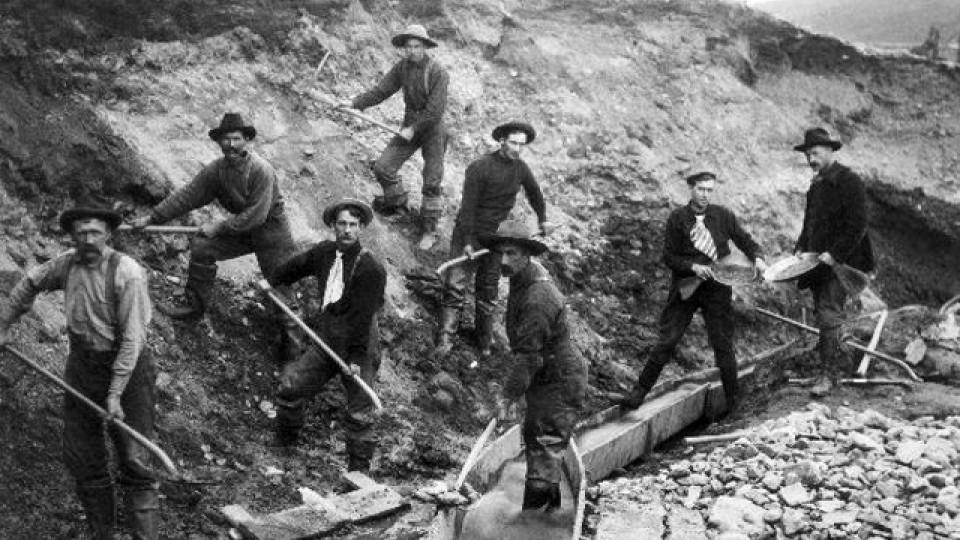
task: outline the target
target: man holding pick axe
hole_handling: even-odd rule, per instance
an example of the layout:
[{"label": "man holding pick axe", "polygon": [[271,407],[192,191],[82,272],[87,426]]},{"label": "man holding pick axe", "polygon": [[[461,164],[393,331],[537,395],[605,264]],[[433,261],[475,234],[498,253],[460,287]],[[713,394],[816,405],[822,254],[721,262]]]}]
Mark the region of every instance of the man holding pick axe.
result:
[{"label": "man holding pick axe", "polygon": [[738,399],[737,366],[733,342],[734,330],[731,287],[716,280],[711,265],[730,254],[730,239],[753,262],[755,275],[760,276],[767,266],[761,256],[760,247],[740,225],[732,211],[720,205],[710,204],[716,185],[716,175],[707,169],[697,169],[685,178],[690,190],[690,200],[688,204],[671,212],[664,231],[663,260],[673,273],[668,299],[659,320],[659,339],[652,350],[633,391],[619,402],[622,410],[638,409],[655,384],[697,311],[701,311],[719,370],[726,400],[726,409],[728,414],[735,409]]},{"label": "man holding pick axe", "polygon": [[842,143],[832,138],[823,127],[806,130],[803,143],[793,149],[805,155],[808,164],[815,173],[807,193],[805,214],[802,230],[795,247],[796,253],[817,252],[822,264],[811,272],[800,277],[797,287],[811,290],[819,329],[818,353],[824,371],[810,390],[815,397],[823,397],[832,390],[834,377],[843,369],[840,342],[840,327],[844,317],[845,290],[833,268],[837,265],[847,265],[863,272],[871,272],[875,265],[873,250],[867,231],[866,193],[862,180],[854,171],[836,161],[834,153],[842,147]]},{"label": "man holding pick axe", "polygon": [[505,221],[496,233],[479,235],[478,241],[484,247],[500,254],[502,258],[501,272],[511,281],[505,322],[513,358],[498,406],[498,415],[503,422],[513,420],[518,401],[525,398],[526,408],[522,429],[527,467],[523,504],[523,510],[542,509],[549,511],[560,507],[561,458],[568,444],[584,400],[588,376],[586,363],[572,343],[564,298],[543,266],[532,258],[547,251],[547,245],[532,238],[527,227],[517,221]]},{"label": "man holding pick axe", "polygon": [[[60,215],[60,226],[73,237],[74,248],[29,271],[11,292],[9,306],[0,313],[0,346],[11,342],[10,328],[31,306],[36,296],[43,291],[63,290],[70,343],[65,372],[65,383],[150,440],[153,436],[156,366],[144,346],[151,315],[146,273],[133,259],[107,246],[113,230],[122,222],[120,214],[94,203],[82,203]],[[64,395],[63,444],[65,465],[76,482],[77,493],[96,540],[113,540],[116,526],[115,487],[108,466],[108,454],[104,438],[104,419],[70,392]],[[134,540],[154,540],[158,538],[159,520],[158,481],[149,466],[147,450],[111,423],[108,432],[115,445],[127,513]]]},{"label": "man holding pick axe", "polygon": [[393,45],[404,50],[405,58],[396,64],[374,88],[357,96],[351,101],[341,102],[340,107],[362,110],[379,104],[401,89],[406,109],[400,134],[394,136],[377,160],[373,168],[375,176],[383,189],[383,195],[374,199],[373,209],[385,215],[406,208],[408,196],[398,177],[398,171],[417,149],[421,151],[424,163],[421,213],[423,238],[420,245],[424,249],[430,249],[436,241],[438,221],[441,215],[441,185],[444,174],[444,156],[447,144],[447,136],[444,118],[446,108],[449,77],[446,71],[426,53],[426,49],[437,47],[437,42],[431,39],[423,26],[414,24],[392,38]]},{"label": "man holding pick axe", "polygon": [[[521,122],[510,122],[496,127],[492,133],[493,139],[500,143],[500,149],[473,162],[466,168],[462,200],[452,237],[450,250],[451,258],[462,254],[472,260],[479,235],[493,233],[514,207],[517,194],[522,188],[537,217],[542,235],[548,234],[550,226],[546,218],[546,207],[540,187],[526,163],[520,157],[521,150],[535,139],[537,133],[531,125]],[[475,334],[478,347],[484,356],[489,354],[493,339],[493,325],[497,301],[501,258],[494,252],[479,258],[475,264]],[[441,355],[447,354],[452,348],[469,273],[473,269],[454,265],[444,277],[440,326],[436,352]]]},{"label": "man holding pick axe", "polygon": [[[282,263],[270,280],[271,284],[288,285],[309,276],[316,276],[322,302],[317,331],[321,339],[369,386],[373,385],[380,363],[379,339],[376,315],[384,303],[386,271],[371,251],[361,246],[359,234],[372,220],[374,211],[365,203],[355,199],[344,199],[327,207],[323,213],[323,222],[334,230],[336,240],[322,242]],[[285,366],[280,379],[280,389],[276,399],[278,410],[274,446],[292,446],[297,443],[299,432],[305,423],[304,413],[307,400],[319,392],[328,381],[340,373],[337,363],[324,352],[312,346],[298,360]],[[369,471],[377,442],[373,432],[374,404],[351,377],[344,373],[341,378],[346,391],[347,407],[344,420],[348,458],[348,470]]]}]

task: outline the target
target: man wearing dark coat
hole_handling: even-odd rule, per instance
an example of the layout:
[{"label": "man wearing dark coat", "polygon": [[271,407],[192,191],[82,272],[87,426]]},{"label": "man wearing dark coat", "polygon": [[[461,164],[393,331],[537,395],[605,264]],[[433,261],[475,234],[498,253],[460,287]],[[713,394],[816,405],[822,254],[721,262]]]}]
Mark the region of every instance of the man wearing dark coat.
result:
[{"label": "man wearing dark coat", "polygon": [[[269,281],[274,285],[290,285],[306,277],[316,276],[322,304],[316,330],[321,339],[356,372],[372,388],[380,365],[379,335],[376,315],[383,305],[387,272],[372,252],[361,245],[358,234],[372,221],[373,211],[365,202],[347,198],[328,206],[323,213],[323,222],[335,231],[335,240],[321,242],[310,249],[289,259],[279,267]],[[299,432],[305,423],[305,407],[308,399],[320,392],[329,380],[340,374],[337,364],[318,348],[310,347],[296,361],[285,366],[280,379],[280,389],[277,396],[276,446],[291,446],[297,444]],[[344,421],[349,470],[365,471],[369,470],[376,446],[374,408],[372,401],[350,377],[341,376],[347,399]]]},{"label": "man wearing dark coat", "polygon": [[[538,218],[541,234],[546,235],[549,227],[546,217],[546,206],[540,187],[528,166],[520,157],[523,147],[535,140],[536,132],[531,125],[520,122],[510,122],[496,127],[492,133],[493,139],[500,142],[501,148],[476,160],[466,168],[461,205],[451,239],[450,258],[465,256],[472,258],[479,245],[477,239],[479,235],[494,233],[502,221],[508,217],[516,202],[516,197],[521,187]],[[472,265],[476,267],[453,266],[446,275],[442,295],[442,306],[437,353],[443,355],[451,350],[457,327],[459,313],[463,305],[468,276],[471,270],[475,270],[475,334],[478,347],[483,355],[489,354],[493,336],[493,325],[497,301],[501,258],[496,252],[479,257]]]},{"label": "man wearing dark coat", "polygon": [[843,321],[846,292],[831,267],[837,264],[844,264],[863,272],[872,272],[875,267],[873,249],[867,230],[866,194],[863,182],[858,175],[849,168],[837,162],[834,153],[842,147],[842,142],[832,139],[824,128],[813,128],[805,132],[804,142],[794,147],[795,151],[803,153],[811,169],[816,173],[807,192],[803,227],[795,247],[797,253],[818,252],[821,264],[811,272],[800,277],[798,287],[812,291],[819,333],[818,352],[823,371],[810,392],[819,398],[832,391],[833,381],[845,368],[840,343],[840,326]]},{"label": "man wearing dark coat", "polygon": [[532,238],[526,226],[516,221],[505,221],[495,234],[480,235],[479,244],[502,255],[502,273],[511,280],[505,324],[510,344],[512,362],[498,406],[498,415],[502,421],[512,419],[519,400],[526,399],[526,411],[521,424],[527,465],[523,510],[544,508],[549,511],[560,507],[561,461],[584,401],[588,375],[586,363],[572,343],[564,298],[543,266],[531,258],[547,251],[547,246]]},{"label": "man wearing dark coat", "polygon": [[[61,229],[71,234],[76,247],[31,270],[10,292],[10,304],[0,312],[0,346],[10,343],[10,326],[29,310],[38,293],[63,289],[69,348],[64,381],[84,396],[149,439],[153,439],[157,368],[145,346],[151,315],[151,308],[146,273],[136,260],[106,245],[121,220],[120,213],[91,201],[85,201],[60,216]],[[148,451],[112,423],[105,429],[105,419],[70,393],[65,393],[63,410],[63,454],[66,467],[76,484],[76,490],[95,540],[115,539],[117,517],[115,485],[110,471],[105,432],[114,443],[127,518],[135,540],[154,540],[158,539],[160,503],[157,478],[151,469]]]},{"label": "man wearing dark coat", "polygon": [[[734,325],[731,287],[714,279],[712,264],[730,254],[729,241],[733,242],[755,266],[755,273],[760,274],[767,268],[759,246],[741,226],[732,211],[723,206],[709,203],[716,185],[716,175],[708,170],[697,170],[685,178],[692,194],[688,204],[673,211],[668,218],[664,234],[663,260],[673,273],[669,295],[659,321],[659,338],[642,370],[635,388],[620,404],[623,410],[637,409],[655,384],[697,311],[701,311],[724,388],[727,414],[735,409],[739,397],[737,367],[734,345]],[[684,297],[684,283],[695,279],[699,284],[689,297]]]},{"label": "man wearing dark coat", "polygon": [[398,170],[419,148],[424,160],[421,213],[424,239],[421,243],[421,248],[428,249],[435,243],[438,220],[441,215],[441,185],[444,174],[444,157],[447,145],[447,136],[444,118],[446,108],[449,77],[445,69],[424,51],[437,47],[437,42],[431,39],[424,26],[413,24],[391,39],[393,46],[404,49],[406,56],[391,69],[374,88],[357,96],[351,101],[344,101],[340,106],[362,110],[379,104],[402,89],[405,111],[400,135],[394,136],[377,160],[373,169],[376,178],[384,193],[373,201],[373,209],[387,215],[406,208],[408,196],[398,177]]}]

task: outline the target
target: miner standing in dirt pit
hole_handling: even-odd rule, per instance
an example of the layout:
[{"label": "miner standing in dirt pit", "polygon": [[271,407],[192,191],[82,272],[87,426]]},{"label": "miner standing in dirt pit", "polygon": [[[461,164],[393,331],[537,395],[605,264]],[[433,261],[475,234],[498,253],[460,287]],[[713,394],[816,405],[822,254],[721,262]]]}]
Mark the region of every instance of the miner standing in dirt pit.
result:
[{"label": "miner standing in dirt pit", "polygon": [[[380,363],[379,334],[376,315],[384,303],[386,271],[371,251],[361,246],[358,233],[372,221],[374,211],[365,203],[355,199],[344,199],[324,209],[323,222],[335,231],[335,240],[322,242],[284,262],[271,277],[271,284],[289,285],[308,276],[316,276],[322,304],[316,333],[372,388]],[[284,367],[280,380],[280,389],[276,399],[278,410],[274,446],[285,447],[295,445],[304,422],[306,401],[321,391],[324,385],[340,372],[336,363],[317,348],[311,347],[296,361]],[[369,471],[376,445],[372,401],[352,379],[343,375],[342,381],[346,391],[347,401],[345,419],[348,470]]]},{"label": "miner standing in dirt pit", "polygon": [[[134,260],[106,245],[113,231],[121,222],[120,214],[93,203],[83,203],[61,214],[60,226],[70,234],[76,247],[29,271],[10,293],[10,305],[0,313],[0,346],[10,343],[10,326],[30,308],[36,296],[43,291],[64,290],[66,320],[70,346],[65,371],[65,382],[108,412],[148,438],[153,439],[156,367],[145,345],[151,310],[146,273]],[[64,397],[63,422],[63,448],[65,465],[76,482],[77,493],[95,540],[113,539],[116,526],[115,487],[109,470],[103,418],[68,392]],[[158,482],[149,466],[149,453],[130,437],[111,424],[107,432],[114,443],[119,464],[119,482],[123,487],[126,511],[134,540],[154,540],[158,538],[159,518]]]},{"label": "miner standing in dirt pit", "polygon": [[[715,281],[711,265],[730,254],[730,239],[753,262],[755,275],[761,275],[767,266],[761,255],[760,247],[741,226],[732,212],[725,207],[710,203],[716,186],[716,175],[708,170],[700,169],[687,176],[686,181],[690,190],[690,200],[688,204],[671,212],[665,227],[664,237],[663,260],[673,273],[668,297],[659,322],[659,340],[653,348],[632,392],[618,403],[624,411],[639,408],[647,394],[655,384],[697,311],[701,311],[720,374],[726,400],[726,414],[731,413],[736,408],[739,396],[734,341],[735,327],[733,317],[731,286]],[[689,297],[681,293],[681,284],[699,279],[699,284]]]},{"label": "miner standing in dirt pit", "polygon": [[587,365],[572,343],[564,298],[543,266],[531,258],[547,251],[547,246],[531,237],[528,228],[516,221],[505,221],[496,233],[479,235],[479,244],[500,254],[502,261],[501,272],[511,280],[505,323],[513,359],[498,406],[498,415],[503,422],[515,418],[516,403],[522,398],[526,399],[526,411],[522,426],[527,468],[523,505],[523,510],[544,508],[548,511],[560,507],[561,459],[571,437],[579,412],[583,406],[587,382]]},{"label": "miner standing in dirt pit", "polygon": [[846,368],[840,342],[840,327],[844,317],[845,291],[831,267],[837,264],[845,264],[863,272],[871,272],[875,266],[873,250],[867,231],[867,217],[865,187],[859,176],[849,168],[837,162],[834,153],[842,147],[842,143],[832,138],[822,127],[806,130],[803,143],[794,147],[795,152],[803,152],[810,167],[816,173],[807,192],[803,226],[795,248],[795,253],[812,252],[819,253],[820,265],[811,272],[800,277],[797,284],[800,289],[811,289],[819,332],[818,352],[823,371],[810,391],[814,396],[823,397],[833,389],[833,380]]},{"label": "miner standing in dirt pit", "polygon": [[424,160],[421,210],[422,228],[421,249],[431,249],[438,239],[437,226],[442,211],[441,186],[444,174],[444,158],[448,138],[444,121],[447,99],[449,77],[445,69],[425,52],[427,48],[434,48],[438,45],[428,34],[424,26],[413,24],[391,39],[393,46],[404,49],[406,56],[392,68],[374,88],[349,101],[341,102],[341,107],[363,110],[379,104],[402,89],[405,108],[403,124],[399,135],[394,136],[377,160],[373,168],[376,179],[383,189],[383,195],[374,198],[373,207],[377,212],[388,215],[406,208],[408,197],[397,174],[402,165],[419,149]]},{"label": "miner standing in dirt pit", "polygon": [[[164,223],[195,209],[217,201],[225,209],[234,215],[224,220],[203,225],[200,234],[192,241],[184,306],[159,306],[160,311],[175,319],[197,319],[203,316],[211,301],[210,295],[217,271],[217,262],[255,253],[264,277],[269,278],[279,263],[294,253],[295,248],[277,174],[268,162],[247,147],[256,136],[256,127],[246,124],[240,114],[226,113],[220,125],[208,132],[209,137],[220,145],[223,156],[203,168],[191,182],[177,190],[158,205],[148,215],[132,220],[131,225],[135,228]],[[284,318],[279,319],[286,330],[283,356],[294,357],[298,339],[294,324]]]},{"label": "miner standing in dirt pit", "polygon": [[[531,125],[520,122],[511,122],[496,127],[492,133],[493,139],[500,142],[500,149],[474,161],[466,168],[462,199],[451,241],[450,258],[458,257],[462,254],[471,258],[476,250],[478,235],[493,233],[514,207],[517,194],[522,187],[529,202],[538,218],[541,234],[548,234],[550,226],[546,218],[546,207],[540,187],[526,163],[519,157],[523,148],[534,141],[537,133]],[[501,257],[496,253],[491,253],[476,260],[474,269],[455,265],[446,274],[443,289],[440,328],[436,352],[443,356],[451,351],[470,270],[475,270],[475,335],[478,348],[484,356],[489,354],[493,339],[493,327],[499,284]]]}]

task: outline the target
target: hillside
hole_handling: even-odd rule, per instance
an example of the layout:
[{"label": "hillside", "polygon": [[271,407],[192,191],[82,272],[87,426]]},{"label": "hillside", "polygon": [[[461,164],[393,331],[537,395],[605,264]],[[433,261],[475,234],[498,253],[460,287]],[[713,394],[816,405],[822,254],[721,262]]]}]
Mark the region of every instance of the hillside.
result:
[{"label": "hillside", "polygon": [[[668,274],[660,261],[663,224],[670,210],[687,201],[682,175],[698,163],[717,169],[719,202],[733,208],[773,260],[793,249],[810,172],[793,147],[811,125],[825,125],[847,142],[839,157],[862,173],[869,186],[872,234],[881,260],[875,287],[891,305],[940,304],[960,291],[960,115],[960,73],[952,68],[906,59],[872,57],[751,10],[706,0],[579,1],[541,0],[499,3],[481,0],[251,0],[190,2],[14,0],[0,4],[0,302],[23,272],[68,246],[55,217],[81,195],[92,191],[115,199],[128,216],[147,210],[218,154],[206,134],[226,110],[242,112],[260,131],[254,147],[281,171],[297,239],[302,245],[329,236],[318,216],[327,201],[345,195],[369,199],[379,191],[368,168],[388,136],[308,97],[310,90],[343,99],[369,86],[398,59],[388,38],[410,21],[423,22],[442,43],[434,55],[452,74],[449,123],[455,132],[447,156],[442,235],[449,241],[467,163],[492,147],[488,132],[504,119],[525,118],[541,132],[525,157],[543,186],[551,220],[558,224],[546,262],[572,306],[576,343],[591,364],[591,409],[606,405],[603,391],[627,388],[656,336],[657,316],[668,294]],[[266,449],[271,424],[260,405],[272,399],[279,367],[273,360],[277,333],[252,285],[257,263],[250,257],[223,266],[216,287],[221,303],[204,323],[184,326],[156,313],[149,345],[160,360],[159,442],[188,470],[214,481],[207,486],[165,486],[164,533],[171,538],[223,538],[225,530],[209,517],[220,504],[239,503],[258,512],[292,506],[299,486],[335,491],[345,459],[337,412],[344,399],[335,385],[312,405],[306,445],[291,456]],[[447,254],[415,250],[416,216],[376,219],[363,238],[389,268],[388,301],[381,320],[384,355],[379,388],[387,409],[379,426],[384,435],[373,476],[406,489],[453,472],[492,411],[496,384],[511,358],[501,353],[472,371],[473,350],[465,338],[448,359],[431,354],[437,299],[433,270]],[[0,358],[0,514],[13,517],[2,539],[73,538],[80,513],[59,456],[59,395],[5,355]],[[807,301],[790,286],[757,286],[737,292],[738,353],[743,357],[795,338],[750,310],[755,302],[797,316]],[[169,300],[185,273],[186,238],[119,235],[116,244],[149,267],[153,300]],[[17,345],[58,371],[66,348],[60,297],[44,297],[16,329]],[[663,378],[713,363],[699,319]],[[397,523],[375,523],[361,533],[403,539],[431,510],[417,507]],[[403,107],[396,97],[369,113],[388,124],[398,123]],[[416,157],[401,173],[418,204],[420,160]],[[205,208],[183,221],[203,224],[219,211]],[[299,289],[308,315],[312,300],[308,283]],[[316,65],[327,50],[331,57],[319,74]]]},{"label": "hillside", "polygon": [[931,26],[938,26],[944,40],[951,36],[955,39],[960,27],[960,6],[954,0],[915,0],[908,2],[893,0],[769,0],[756,3],[755,7],[797,25],[815,32],[836,36],[846,40],[869,44],[904,44],[917,45],[923,42]]}]

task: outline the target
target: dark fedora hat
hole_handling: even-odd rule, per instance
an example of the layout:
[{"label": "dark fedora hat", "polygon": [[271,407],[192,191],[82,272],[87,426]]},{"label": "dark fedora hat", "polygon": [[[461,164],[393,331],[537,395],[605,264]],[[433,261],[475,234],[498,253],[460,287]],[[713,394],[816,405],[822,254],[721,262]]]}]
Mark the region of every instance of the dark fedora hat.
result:
[{"label": "dark fedora hat", "polygon": [[247,125],[239,113],[225,113],[219,126],[213,129],[209,130],[208,134],[211,139],[218,141],[223,134],[235,131],[240,131],[246,138],[251,140],[255,138],[257,133],[256,129],[251,125]]},{"label": "dark fedora hat", "polygon": [[513,220],[509,220],[502,223],[495,234],[482,234],[478,236],[478,242],[485,248],[493,250],[499,245],[504,244],[511,244],[519,246],[528,251],[533,255],[539,255],[549,250],[543,242],[533,239],[529,228],[521,222]]},{"label": "dark fedora hat", "polygon": [[517,132],[522,132],[526,134],[527,138],[527,144],[532,143],[535,139],[537,134],[535,129],[530,124],[516,121],[512,121],[498,126],[492,131],[492,135],[493,139],[498,141],[507,137],[510,133]]},{"label": "dark fedora hat", "polygon": [[826,146],[834,150],[840,149],[843,145],[840,141],[832,138],[826,129],[818,127],[806,130],[803,143],[799,145],[794,146],[794,151],[801,152],[805,152],[810,148],[816,146]]},{"label": "dark fedora hat", "polygon": [[358,199],[352,198],[344,198],[326,207],[323,212],[322,218],[325,225],[332,226],[341,210],[349,207],[358,209],[361,214],[360,221],[362,225],[367,225],[373,220],[373,210],[368,204]]},{"label": "dark fedora hat", "polygon": [[438,46],[437,42],[430,38],[424,26],[417,24],[411,24],[402,32],[396,35],[391,39],[391,43],[396,47],[401,47],[405,46],[407,41],[412,38],[417,39],[423,42],[426,48],[434,48]]},{"label": "dark fedora hat", "polygon": [[77,202],[74,207],[63,212],[60,216],[59,220],[60,226],[65,232],[70,233],[73,231],[73,223],[79,220],[94,218],[104,221],[111,229],[115,229],[122,223],[122,217],[120,213],[88,197],[86,197]]}]

